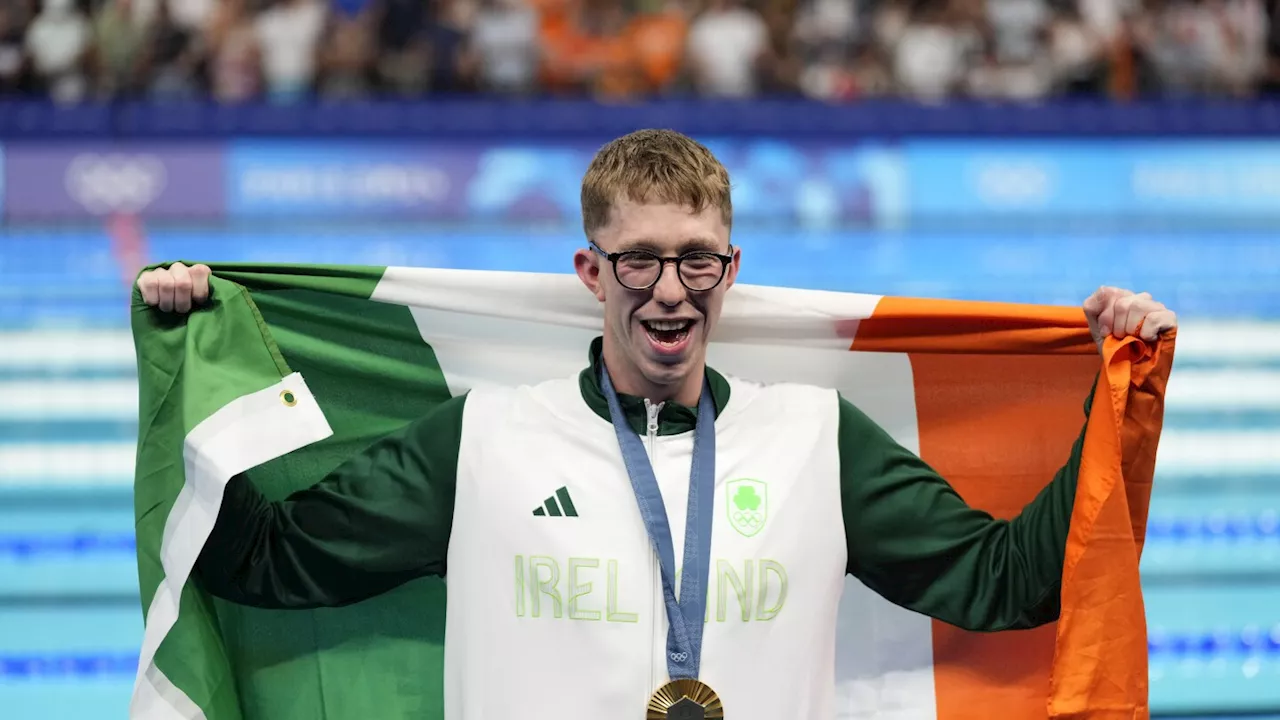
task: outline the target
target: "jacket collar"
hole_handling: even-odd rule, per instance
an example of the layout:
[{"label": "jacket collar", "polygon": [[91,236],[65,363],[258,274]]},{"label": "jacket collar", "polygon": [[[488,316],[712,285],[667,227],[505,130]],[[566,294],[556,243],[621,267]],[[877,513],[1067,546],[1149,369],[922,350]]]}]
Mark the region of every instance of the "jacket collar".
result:
[{"label": "jacket collar", "polygon": [[[607,400],[602,391],[599,380],[603,366],[602,355],[603,339],[598,336],[591,344],[589,352],[590,365],[579,374],[580,390],[584,400],[592,411],[607,422],[612,422]],[[686,406],[673,402],[668,402],[663,405],[659,415],[659,435],[672,435],[690,431],[695,428],[697,419],[697,408]],[[629,424],[637,434],[646,434],[647,415],[644,398],[619,393],[619,401]],[[717,417],[728,403],[730,390],[727,380],[720,373],[707,366],[705,371],[709,383]]]}]

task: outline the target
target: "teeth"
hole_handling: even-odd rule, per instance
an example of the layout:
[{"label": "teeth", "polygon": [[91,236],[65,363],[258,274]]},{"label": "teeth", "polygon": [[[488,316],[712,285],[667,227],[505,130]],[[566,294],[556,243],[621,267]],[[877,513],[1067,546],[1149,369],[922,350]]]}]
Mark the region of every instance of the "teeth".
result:
[{"label": "teeth", "polygon": [[649,321],[644,324],[656,331],[675,331],[687,328],[691,321],[684,320],[679,321]]}]

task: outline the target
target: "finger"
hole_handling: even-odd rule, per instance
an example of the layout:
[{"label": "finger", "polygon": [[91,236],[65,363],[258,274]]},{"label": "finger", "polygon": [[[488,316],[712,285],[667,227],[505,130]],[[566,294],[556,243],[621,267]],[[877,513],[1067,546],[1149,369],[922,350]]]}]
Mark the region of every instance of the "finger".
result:
[{"label": "finger", "polygon": [[1091,336],[1095,338],[1099,337],[1099,322],[1098,318],[1102,310],[1102,305],[1100,291],[1096,291],[1082,302],[1082,305]]},{"label": "finger", "polygon": [[1098,316],[1098,329],[1101,336],[1111,334],[1117,323],[1117,304],[1133,294],[1118,288],[1105,288],[1106,292],[1103,297],[1103,307]]},{"label": "finger", "polygon": [[1103,307],[1099,315],[1098,325],[1102,335],[1110,334],[1116,325],[1121,319],[1116,317],[1116,303],[1125,298],[1133,296],[1131,291],[1121,288],[1104,286],[1103,301]]},{"label": "finger", "polygon": [[1127,301],[1123,316],[1119,315],[1120,311],[1117,307],[1116,332],[1118,337],[1122,338],[1137,335],[1138,327],[1149,312],[1156,309],[1159,304],[1154,302],[1148,293],[1142,293],[1123,299]]},{"label": "finger", "polygon": [[153,307],[157,305],[159,300],[158,293],[157,275],[155,269],[142,273],[137,282],[137,285],[145,303]]},{"label": "finger", "polygon": [[161,311],[168,312],[172,311],[174,307],[174,280],[171,269],[167,271],[157,271],[157,280],[158,306]]},{"label": "finger", "polygon": [[1106,286],[1101,286],[1083,302],[1083,308],[1086,314],[1094,318],[1098,317],[1112,301],[1115,295],[1120,292],[1118,288]]},{"label": "finger", "polygon": [[1147,314],[1141,328],[1140,337],[1147,341],[1154,341],[1163,333],[1177,327],[1176,313],[1167,309],[1160,309]]},{"label": "finger", "polygon": [[1105,334],[1100,331],[1101,323],[1101,315],[1108,305],[1111,294],[1115,289],[1106,286],[1102,286],[1088,297],[1082,304],[1091,336],[1100,342],[1100,338]]},{"label": "finger", "polygon": [[211,270],[207,265],[201,264],[193,266],[190,270],[190,274],[192,282],[192,299],[194,304],[198,305],[202,305],[208,300],[209,294],[209,279],[211,275]]},{"label": "finger", "polygon": [[181,264],[176,264],[170,268],[174,283],[173,307],[176,312],[183,313],[189,312],[191,308],[192,292],[192,280],[189,268]]}]

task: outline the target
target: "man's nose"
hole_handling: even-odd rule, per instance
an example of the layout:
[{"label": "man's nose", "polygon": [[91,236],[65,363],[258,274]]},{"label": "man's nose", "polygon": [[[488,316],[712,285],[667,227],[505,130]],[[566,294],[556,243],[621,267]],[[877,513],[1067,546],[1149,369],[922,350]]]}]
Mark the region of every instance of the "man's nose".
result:
[{"label": "man's nose", "polygon": [[658,281],[653,290],[654,298],[657,302],[667,305],[678,305],[686,299],[687,290],[679,279],[678,271],[674,263],[668,263],[663,266]]}]

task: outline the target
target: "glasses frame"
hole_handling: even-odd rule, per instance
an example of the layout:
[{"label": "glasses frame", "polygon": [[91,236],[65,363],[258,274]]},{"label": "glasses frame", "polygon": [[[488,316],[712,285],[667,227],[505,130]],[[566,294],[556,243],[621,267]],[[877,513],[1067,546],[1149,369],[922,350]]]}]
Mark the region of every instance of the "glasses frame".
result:
[{"label": "glasses frame", "polygon": [[[606,252],[593,241],[589,241],[589,246],[592,251],[609,261],[612,265],[615,278],[622,286],[628,289],[638,291],[650,290],[660,282],[667,264],[675,264],[677,277],[683,286],[690,292],[707,292],[719,286],[723,281],[733,257],[733,245],[729,247],[729,255],[706,250],[693,250],[676,257],[665,257],[646,250],[630,250],[612,253]],[[618,272],[618,261],[627,255],[641,255],[655,258],[660,264],[660,268],[653,282],[644,287],[635,287],[622,281]],[[689,287],[681,272],[681,264],[692,255],[715,257],[721,262],[721,271],[716,281],[710,287],[697,289]]]}]

